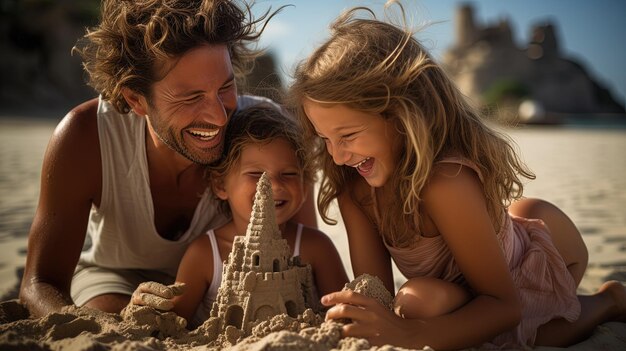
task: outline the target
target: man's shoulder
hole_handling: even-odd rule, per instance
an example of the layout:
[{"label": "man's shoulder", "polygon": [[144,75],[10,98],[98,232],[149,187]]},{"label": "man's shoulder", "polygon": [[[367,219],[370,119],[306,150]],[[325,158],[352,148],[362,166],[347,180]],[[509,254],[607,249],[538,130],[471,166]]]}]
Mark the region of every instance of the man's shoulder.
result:
[{"label": "man's shoulder", "polygon": [[99,98],[94,98],[84,102],[78,105],[73,108],[67,113],[66,118],[76,118],[80,119],[91,118],[95,118],[97,114],[98,107],[100,102]]},{"label": "man's shoulder", "polygon": [[73,139],[82,139],[81,135],[87,138],[91,138],[93,134],[97,129],[97,114],[99,102],[98,98],[94,98],[78,105],[70,110],[63,118],[60,122],[55,131],[55,135],[65,138],[73,136]]}]

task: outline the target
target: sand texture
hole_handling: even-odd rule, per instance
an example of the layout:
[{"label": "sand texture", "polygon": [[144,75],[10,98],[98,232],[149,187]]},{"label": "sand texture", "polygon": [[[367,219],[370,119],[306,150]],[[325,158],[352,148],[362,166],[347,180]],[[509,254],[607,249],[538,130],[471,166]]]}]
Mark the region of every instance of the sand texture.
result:
[{"label": "sand texture", "polygon": [[[219,332],[220,317],[211,317],[194,331],[188,331],[177,315],[172,312],[162,312],[151,307],[130,305],[120,314],[107,313],[84,307],[68,306],[58,313],[53,313],[41,318],[30,319],[27,309],[16,300],[0,302],[0,350],[142,350],[339,350],[405,350],[392,346],[371,347],[365,339],[340,338],[341,323],[332,321],[326,322],[322,313],[315,313],[309,308],[294,318],[284,313],[277,315],[268,320],[252,322],[250,335],[245,335],[243,331],[229,325]],[[345,287],[377,299],[386,305],[392,300],[379,278],[363,275]]]},{"label": "sand texture", "polygon": [[[41,318],[30,319],[27,309],[16,300],[0,302],[0,350],[75,350],[80,351],[103,350],[239,350],[279,350],[283,351],[308,350],[322,351],[331,350],[407,350],[394,346],[371,347],[367,340],[354,338],[340,338],[341,323],[331,321],[325,322],[323,313],[315,313],[309,308],[295,318],[285,314],[279,314],[268,320],[253,322],[250,335],[245,336],[244,332],[231,326],[219,332],[220,318],[212,317],[192,332],[185,329],[178,316],[171,312],[162,312],[150,307],[131,305],[120,314],[107,313],[87,308],[70,306],[58,313],[53,313]],[[626,350],[626,323],[611,322],[599,326],[591,337],[579,344],[566,348],[570,350]],[[376,299],[383,304],[388,304],[392,297],[377,277],[363,275],[346,285],[345,289],[350,289]],[[564,350],[560,348],[537,347],[537,351]],[[422,350],[432,350],[427,347]]]}]

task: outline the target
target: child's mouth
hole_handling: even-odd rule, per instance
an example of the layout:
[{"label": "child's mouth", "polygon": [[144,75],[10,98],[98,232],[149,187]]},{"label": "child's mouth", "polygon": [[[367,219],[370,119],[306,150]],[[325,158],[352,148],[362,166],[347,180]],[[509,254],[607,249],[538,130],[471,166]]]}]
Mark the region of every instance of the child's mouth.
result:
[{"label": "child's mouth", "polygon": [[372,163],[373,159],[370,157],[366,157],[366,158],[358,163],[352,167],[356,168],[361,174],[366,173],[370,171],[372,167]]}]

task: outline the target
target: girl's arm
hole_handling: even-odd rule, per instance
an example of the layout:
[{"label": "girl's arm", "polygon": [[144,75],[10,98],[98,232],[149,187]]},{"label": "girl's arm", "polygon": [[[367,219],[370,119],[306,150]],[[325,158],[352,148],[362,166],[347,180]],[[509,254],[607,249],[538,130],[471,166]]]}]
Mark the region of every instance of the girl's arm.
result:
[{"label": "girl's arm", "polygon": [[496,336],[516,326],[521,319],[521,307],[516,287],[515,287],[496,232],[500,228],[494,228],[494,219],[489,215],[482,182],[474,171],[466,167],[459,168],[455,165],[442,165],[436,171],[430,183],[423,193],[424,204],[426,212],[444,239],[475,297],[464,306],[450,314],[435,318],[427,324],[427,333],[431,333],[433,341],[444,337],[443,330],[435,330],[445,325],[447,333],[452,336],[450,345],[442,345],[442,348],[460,348],[478,345],[491,340]]},{"label": "girl's arm", "polygon": [[371,299],[351,292],[334,293],[322,299],[323,304],[339,304],[328,311],[327,318],[350,318],[355,322],[344,327],[344,336],[354,336],[367,337],[373,345],[389,344],[412,348],[428,346],[438,349],[458,349],[477,346],[514,327],[519,323],[521,311],[517,293],[490,217],[487,210],[481,182],[474,172],[464,167],[459,171],[457,166],[447,165],[437,170],[426,189],[422,191],[423,205],[426,214],[446,241],[455,259],[475,296],[469,303],[451,313],[428,319],[403,319]]},{"label": "girl's arm", "polygon": [[178,315],[186,319],[189,324],[202,300],[210,284],[213,277],[213,261],[211,244],[207,235],[202,235],[193,241],[188,247],[182,259],[177,272],[176,281],[185,283],[185,288],[183,294],[172,299],[174,306],[172,310]]},{"label": "girl's arm", "polygon": [[[347,234],[348,238],[350,256],[354,277],[367,273],[376,276],[381,279],[387,289],[394,295],[394,284],[390,256],[383,242],[374,225],[360,207],[355,203],[351,194],[352,190],[346,190],[341,193],[338,198],[338,203]],[[365,185],[361,191],[369,191],[369,186]],[[357,188],[354,185],[352,189]]]},{"label": "girl's arm", "polygon": [[304,262],[310,264],[312,268],[316,286],[320,295],[324,295],[333,292],[341,290],[348,282],[348,278],[343,263],[335,246],[329,237],[325,234],[312,228],[305,227],[303,230],[301,250],[301,255]]}]

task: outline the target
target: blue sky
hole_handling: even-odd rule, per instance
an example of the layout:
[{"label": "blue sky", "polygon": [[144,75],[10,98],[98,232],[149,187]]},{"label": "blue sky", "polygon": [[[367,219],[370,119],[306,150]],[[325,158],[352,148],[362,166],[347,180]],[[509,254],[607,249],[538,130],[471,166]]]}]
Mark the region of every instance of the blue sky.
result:
[{"label": "blue sky", "polygon": [[[474,6],[475,22],[484,24],[496,22],[505,17],[509,20],[516,42],[522,47],[527,42],[532,26],[549,20],[556,24],[561,52],[567,57],[583,63],[593,77],[602,85],[610,89],[616,99],[624,104],[626,99],[626,0],[493,0],[471,1],[447,0],[423,0],[419,1],[403,0],[403,4],[408,10],[414,24],[433,23],[419,34],[419,38],[428,47],[435,58],[439,58],[454,40],[454,11],[460,3],[470,3]],[[385,1],[381,0],[358,1],[354,0],[257,0],[254,8],[257,12],[271,7],[275,9],[284,4],[293,4],[294,6],[286,8],[271,21],[261,39],[260,46],[267,48],[275,54],[287,83],[296,63],[308,54],[328,36],[328,24],[344,9],[354,6],[368,6],[378,13],[382,12]]]}]

